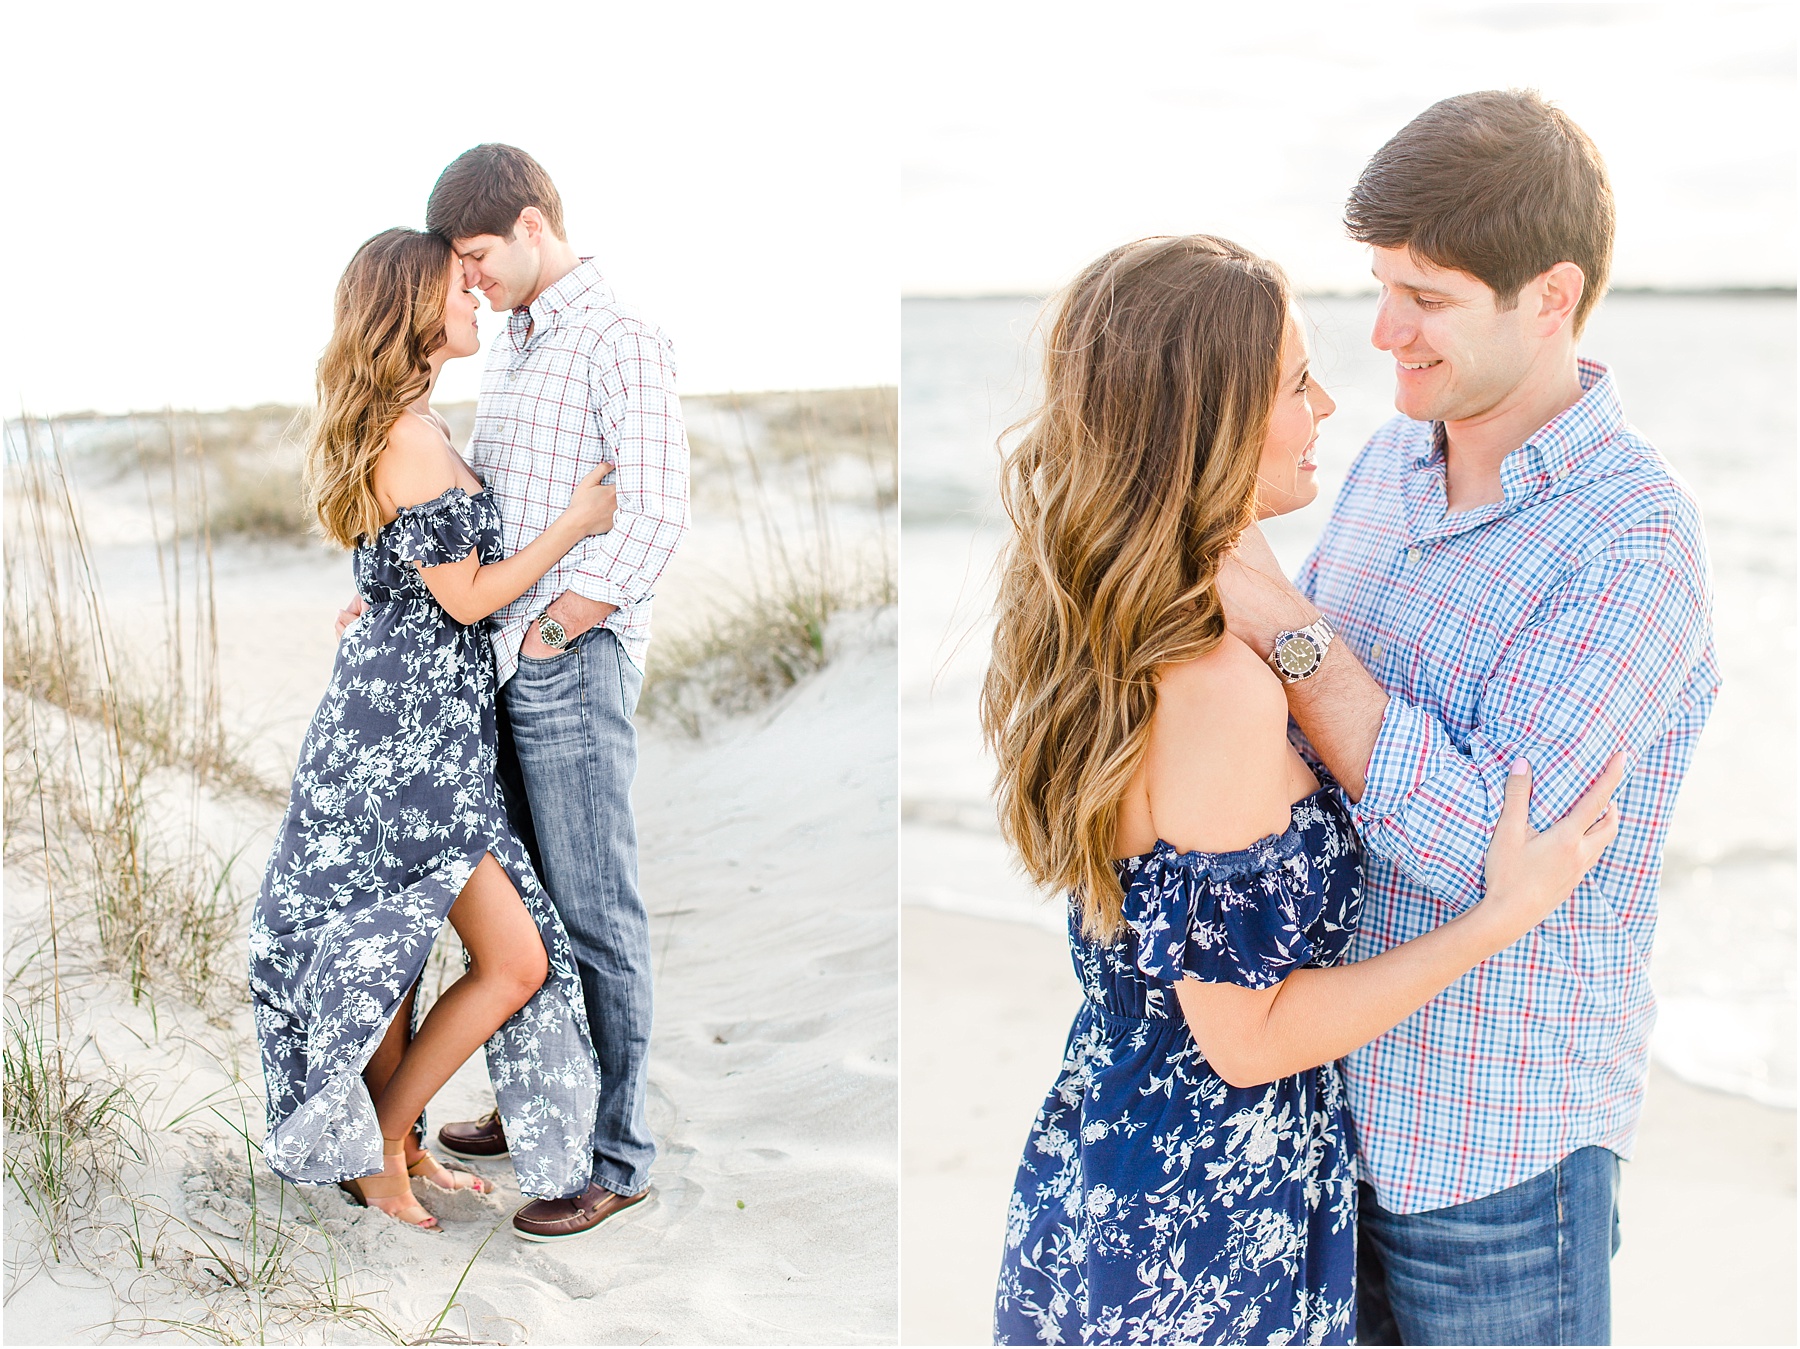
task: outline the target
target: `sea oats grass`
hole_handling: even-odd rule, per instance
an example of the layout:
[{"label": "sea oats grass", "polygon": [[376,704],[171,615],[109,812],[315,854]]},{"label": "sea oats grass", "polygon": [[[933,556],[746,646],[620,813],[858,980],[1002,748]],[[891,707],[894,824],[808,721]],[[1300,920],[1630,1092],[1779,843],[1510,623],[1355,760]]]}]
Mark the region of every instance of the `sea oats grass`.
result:
[{"label": "sea oats grass", "polygon": [[[893,389],[879,388],[731,396],[689,402],[714,414],[691,420],[697,494],[709,497],[733,520],[747,564],[741,574],[722,581],[701,613],[654,639],[642,704],[645,714],[699,736],[715,718],[754,711],[826,664],[831,656],[826,634],[834,616],[852,610],[893,604],[897,597],[891,516],[897,493],[897,406]],[[874,539],[846,537],[850,529],[873,531]]]}]

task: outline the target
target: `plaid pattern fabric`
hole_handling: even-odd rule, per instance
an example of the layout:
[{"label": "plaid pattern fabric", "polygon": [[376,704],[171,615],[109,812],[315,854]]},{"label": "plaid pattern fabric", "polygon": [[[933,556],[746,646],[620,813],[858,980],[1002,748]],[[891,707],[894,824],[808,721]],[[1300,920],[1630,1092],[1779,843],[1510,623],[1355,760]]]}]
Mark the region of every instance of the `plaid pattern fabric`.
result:
[{"label": "plaid pattern fabric", "polygon": [[493,616],[490,630],[501,684],[515,672],[528,624],[566,589],[619,607],[605,621],[634,663],[643,669],[649,638],[652,589],[689,526],[688,446],[677,396],[672,346],[658,329],[619,304],[591,260],[584,260],[527,308],[512,310],[506,331],[494,342],[484,374],[471,448],[472,464],[497,500],[508,555],[535,539],[566,506],[577,481],[600,462],[614,463],[619,505],[611,532],[581,541],[529,591]]},{"label": "plaid pattern fabric", "polygon": [[1466,911],[1483,893],[1484,859],[1512,759],[1523,754],[1533,769],[1532,824],[1542,830],[1563,814],[1621,746],[1634,757],[1620,796],[1622,832],[1570,900],[1518,943],[1473,970],[1405,1022],[1344,1060],[1363,1173],[1385,1209],[1408,1214],[1475,1200],[1523,1181],[1590,1143],[1629,1157],[1641,1108],[1655,1007],[1648,975],[1664,840],[1678,789],[1719,684],[1711,632],[1710,581],[1698,509],[1684,483],[1623,417],[1611,374],[1597,362],[1579,363],[1584,396],[1502,464],[1503,502],[1447,516],[1443,426],[1396,418],[1376,433],[1356,461],[1299,583],[1391,696],[1354,814],[1368,851],[1363,919],[1351,956],[1363,960]]}]

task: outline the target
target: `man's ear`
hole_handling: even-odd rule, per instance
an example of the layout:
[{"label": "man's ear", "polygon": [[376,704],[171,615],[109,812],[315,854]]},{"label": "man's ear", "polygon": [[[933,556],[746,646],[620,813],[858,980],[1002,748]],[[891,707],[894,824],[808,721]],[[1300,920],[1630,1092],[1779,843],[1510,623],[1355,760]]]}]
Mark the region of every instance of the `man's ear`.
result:
[{"label": "man's ear", "polygon": [[1579,265],[1565,261],[1556,264],[1538,277],[1532,285],[1538,293],[1539,308],[1538,317],[1544,336],[1551,336],[1571,321],[1585,289],[1585,277]]},{"label": "man's ear", "polygon": [[522,211],[515,225],[515,238],[522,229],[525,240],[534,244],[540,243],[546,229],[544,217],[537,207],[527,206]]}]

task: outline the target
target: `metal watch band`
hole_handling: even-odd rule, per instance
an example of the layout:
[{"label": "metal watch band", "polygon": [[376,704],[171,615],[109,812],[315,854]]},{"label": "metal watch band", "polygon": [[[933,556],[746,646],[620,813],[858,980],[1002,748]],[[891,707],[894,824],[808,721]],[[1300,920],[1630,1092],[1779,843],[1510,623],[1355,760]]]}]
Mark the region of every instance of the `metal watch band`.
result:
[{"label": "metal watch band", "polygon": [[545,645],[553,650],[561,650],[567,645],[568,639],[566,631],[560,623],[545,612],[537,618],[538,635]]},{"label": "metal watch band", "polygon": [[1321,667],[1334,635],[1328,620],[1322,616],[1302,629],[1278,633],[1268,662],[1285,683],[1296,683],[1311,677]]}]

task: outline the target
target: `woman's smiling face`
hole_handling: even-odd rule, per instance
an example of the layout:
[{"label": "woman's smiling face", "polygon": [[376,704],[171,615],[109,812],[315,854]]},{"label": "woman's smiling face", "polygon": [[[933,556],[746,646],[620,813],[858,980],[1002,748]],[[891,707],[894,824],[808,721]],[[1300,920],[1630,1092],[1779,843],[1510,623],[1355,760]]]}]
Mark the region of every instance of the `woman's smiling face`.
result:
[{"label": "woman's smiling face", "polygon": [[1281,381],[1274,399],[1258,469],[1258,520],[1286,514],[1310,504],[1317,496],[1314,455],[1319,424],[1335,410],[1335,403],[1328,393],[1312,380],[1303,332],[1296,316],[1290,312],[1281,355]]}]

